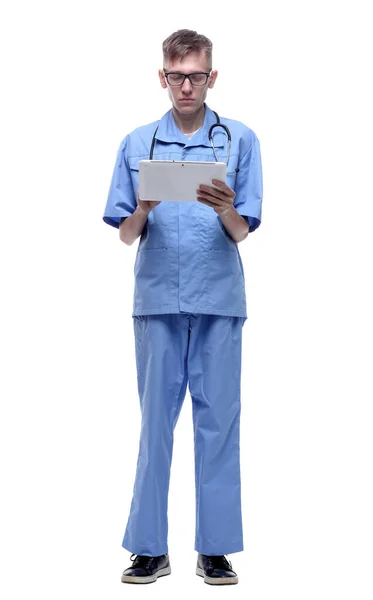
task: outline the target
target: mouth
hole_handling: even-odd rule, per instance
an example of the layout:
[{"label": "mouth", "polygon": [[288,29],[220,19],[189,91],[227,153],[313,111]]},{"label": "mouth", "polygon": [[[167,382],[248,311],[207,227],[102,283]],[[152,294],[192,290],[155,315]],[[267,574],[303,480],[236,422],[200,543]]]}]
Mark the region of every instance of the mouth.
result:
[{"label": "mouth", "polygon": [[180,102],[186,102],[184,103],[194,102],[194,99],[180,99]]}]

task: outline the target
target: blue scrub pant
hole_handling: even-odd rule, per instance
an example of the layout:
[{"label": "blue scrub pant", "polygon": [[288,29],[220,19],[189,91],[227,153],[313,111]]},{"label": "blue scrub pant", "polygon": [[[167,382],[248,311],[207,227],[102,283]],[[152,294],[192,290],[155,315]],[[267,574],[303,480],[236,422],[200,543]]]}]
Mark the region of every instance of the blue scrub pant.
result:
[{"label": "blue scrub pant", "polygon": [[240,392],[242,329],[246,318],[200,314],[180,313],[139,316],[133,317],[135,341],[138,388],[142,418],[137,468],[130,511],[122,546],[133,554],[155,556],[168,553],[168,496],[174,431],[185,396],[188,382],[192,403],[194,433],[196,512],[195,550],[205,555],[222,555],[243,551],[239,442],[240,424]]}]

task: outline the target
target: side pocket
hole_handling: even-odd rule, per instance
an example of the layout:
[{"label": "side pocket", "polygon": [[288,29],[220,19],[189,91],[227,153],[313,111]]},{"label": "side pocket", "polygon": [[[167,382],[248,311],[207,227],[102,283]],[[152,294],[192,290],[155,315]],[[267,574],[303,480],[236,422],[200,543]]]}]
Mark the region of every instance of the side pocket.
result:
[{"label": "side pocket", "polygon": [[237,252],[237,244],[233,240],[228,234],[219,216],[217,216],[214,220],[212,225],[211,232],[210,249],[213,250],[229,252]]},{"label": "side pocket", "polygon": [[141,394],[141,383],[143,376],[143,361],[141,358],[142,344],[143,340],[144,322],[144,315],[134,316],[133,319],[134,328],[135,344],[135,356],[137,372],[138,388],[139,393]]}]

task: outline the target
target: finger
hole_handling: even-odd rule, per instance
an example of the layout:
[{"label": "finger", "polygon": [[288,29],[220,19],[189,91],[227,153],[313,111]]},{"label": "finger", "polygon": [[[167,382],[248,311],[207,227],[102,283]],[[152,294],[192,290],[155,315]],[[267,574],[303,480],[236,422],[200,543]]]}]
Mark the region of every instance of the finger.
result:
[{"label": "finger", "polygon": [[208,193],[211,194],[221,195],[224,194],[224,191],[208,185],[204,184],[200,184],[199,189],[199,191],[203,191]]},{"label": "finger", "polygon": [[215,205],[213,206],[220,205],[224,202],[222,200],[212,196],[203,194],[204,195],[198,194],[198,196],[197,197],[204,200],[210,203]]},{"label": "finger", "polygon": [[227,194],[231,195],[231,194],[235,195],[235,193],[233,189],[228,186],[225,182],[221,181],[220,180],[212,179],[212,183],[220,188]]},{"label": "finger", "polygon": [[220,189],[214,188],[211,187],[203,184],[201,184],[199,189],[198,192],[202,194],[207,194],[211,197],[219,198],[220,199],[226,202],[228,198],[233,200],[235,196],[235,192],[230,187],[226,186],[227,190]]},{"label": "finger", "polygon": [[228,211],[228,209],[232,207],[232,204],[230,203],[218,201],[216,202],[210,201],[206,199],[199,196],[196,199],[202,203],[215,209],[222,209],[222,212]]},{"label": "finger", "polygon": [[218,206],[217,205],[203,198],[199,197],[197,197],[197,200],[202,203],[209,206],[214,207]]},{"label": "finger", "polygon": [[203,186],[209,189],[208,190],[201,187],[197,190],[197,194],[198,194],[203,197],[210,199],[221,200],[223,200],[227,197],[224,193],[207,186]]}]

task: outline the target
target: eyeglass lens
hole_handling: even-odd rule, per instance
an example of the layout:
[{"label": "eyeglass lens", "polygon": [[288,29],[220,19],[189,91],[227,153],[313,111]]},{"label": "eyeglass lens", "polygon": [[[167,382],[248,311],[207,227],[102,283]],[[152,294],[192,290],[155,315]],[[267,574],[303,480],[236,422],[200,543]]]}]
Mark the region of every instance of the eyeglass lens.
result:
[{"label": "eyeglass lens", "polygon": [[207,81],[208,75],[205,73],[195,73],[187,75],[180,73],[168,73],[166,75],[169,85],[182,85],[184,82],[187,76],[192,84],[193,85],[204,85]]}]

